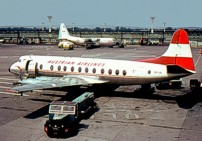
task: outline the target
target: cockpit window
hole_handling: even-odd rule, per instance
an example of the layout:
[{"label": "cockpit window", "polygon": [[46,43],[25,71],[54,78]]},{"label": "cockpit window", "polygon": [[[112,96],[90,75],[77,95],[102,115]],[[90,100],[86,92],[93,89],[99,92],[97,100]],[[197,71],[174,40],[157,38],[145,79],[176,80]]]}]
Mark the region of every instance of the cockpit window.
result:
[{"label": "cockpit window", "polygon": [[22,62],[28,60],[28,59],[24,57],[20,57],[22,58],[19,58],[18,62]]}]

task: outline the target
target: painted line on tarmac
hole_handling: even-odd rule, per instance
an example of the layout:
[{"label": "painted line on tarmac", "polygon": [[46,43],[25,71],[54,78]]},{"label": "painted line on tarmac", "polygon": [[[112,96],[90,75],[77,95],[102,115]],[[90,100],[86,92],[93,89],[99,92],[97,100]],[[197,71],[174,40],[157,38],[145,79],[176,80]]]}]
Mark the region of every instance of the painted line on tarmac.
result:
[{"label": "painted line on tarmac", "polygon": [[[0,86],[1,89],[9,89],[13,87],[10,87]],[[32,90],[33,92],[43,92],[43,90]],[[30,91],[31,91],[31,90],[30,90]]]},{"label": "painted line on tarmac", "polygon": [[197,60],[195,64],[196,67],[201,57],[201,55],[200,55]]},{"label": "painted line on tarmac", "polygon": [[[19,93],[16,93],[4,92],[0,92],[0,94],[13,95],[14,95],[20,96],[22,95]],[[28,96],[30,95],[25,94],[21,94],[23,95],[21,96]]]},{"label": "painted line on tarmac", "polygon": [[15,79],[5,78],[0,78],[0,80],[17,80],[19,79]]},{"label": "painted line on tarmac", "polygon": [[82,57],[86,57],[89,58],[87,57],[95,58],[93,57],[98,57],[108,54],[106,53],[101,53],[97,54],[87,54],[80,56]]},{"label": "painted line on tarmac", "polygon": [[33,92],[43,92],[43,90],[33,90]]},{"label": "painted line on tarmac", "polygon": [[7,59],[9,57],[7,56],[1,56],[1,59]]},{"label": "painted line on tarmac", "polygon": [[10,87],[0,86],[0,88],[2,88],[5,89],[3,88],[8,89],[12,87]]},{"label": "painted line on tarmac", "polygon": [[12,84],[14,83],[6,82],[0,82],[0,84]]},{"label": "painted line on tarmac", "polygon": [[144,55],[140,56],[131,56],[134,57],[138,57],[136,58],[145,57],[157,57],[154,55]]}]

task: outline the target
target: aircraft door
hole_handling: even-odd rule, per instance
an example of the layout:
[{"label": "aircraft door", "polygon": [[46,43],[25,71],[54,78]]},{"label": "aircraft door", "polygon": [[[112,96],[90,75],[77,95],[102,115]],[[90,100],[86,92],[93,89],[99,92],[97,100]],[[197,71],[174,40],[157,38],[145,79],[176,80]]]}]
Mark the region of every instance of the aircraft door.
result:
[{"label": "aircraft door", "polygon": [[27,72],[29,77],[36,77],[37,73],[37,65],[38,63],[31,60],[29,61],[28,62],[26,68]]}]

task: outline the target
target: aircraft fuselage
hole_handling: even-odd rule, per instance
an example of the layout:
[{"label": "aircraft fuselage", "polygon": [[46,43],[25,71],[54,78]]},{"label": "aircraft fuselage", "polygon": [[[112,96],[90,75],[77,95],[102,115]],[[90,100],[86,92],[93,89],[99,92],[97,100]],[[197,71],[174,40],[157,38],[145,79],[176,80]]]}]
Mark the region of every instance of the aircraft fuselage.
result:
[{"label": "aircraft fuselage", "polygon": [[154,83],[188,75],[191,73],[171,73],[173,74],[168,73],[167,66],[165,65],[149,63],[140,62],[132,61],[117,60],[103,59],[81,58],[67,57],[45,56],[22,56],[19,61],[13,64],[10,68],[10,72],[15,73],[13,74],[19,75],[20,71],[27,72],[29,75],[29,77],[44,76],[58,76],[62,77],[67,75],[71,75],[94,76],[100,79],[98,80],[104,80],[111,84],[128,85],[145,84]]}]

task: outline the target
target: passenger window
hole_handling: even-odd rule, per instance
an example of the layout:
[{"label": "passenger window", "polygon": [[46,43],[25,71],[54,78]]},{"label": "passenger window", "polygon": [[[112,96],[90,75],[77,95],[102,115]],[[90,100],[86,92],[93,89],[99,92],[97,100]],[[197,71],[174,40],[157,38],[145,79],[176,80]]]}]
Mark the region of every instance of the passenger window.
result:
[{"label": "passenger window", "polygon": [[102,68],[101,70],[101,74],[104,74],[104,69]]},{"label": "passenger window", "polygon": [[63,71],[66,71],[67,69],[67,67],[65,65],[63,68]]},{"label": "passenger window", "polygon": [[110,69],[109,68],[108,72],[111,76],[112,73],[112,70]]},{"label": "passenger window", "polygon": [[85,68],[85,72],[88,73],[88,68]]},{"label": "passenger window", "polygon": [[54,67],[53,66],[52,64],[50,67],[51,72],[52,71]]},{"label": "passenger window", "polygon": [[43,65],[41,63],[39,67],[40,69],[41,71],[43,69]]},{"label": "passenger window", "polygon": [[74,67],[72,65],[71,69],[72,73],[74,71]]},{"label": "passenger window", "polygon": [[80,66],[78,69],[78,72],[81,72],[82,70],[82,68]]},{"label": "passenger window", "polygon": [[96,69],[94,67],[92,71],[94,73],[96,73]]},{"label": "passenger window", "polygon": [[123,70],[123,75],[125,76],[127,72],[125,71],[127,70]]},{"label": "passenger window", "polygon": [[61,69],[61,66],[58,66],[58,71],[62,70]]},{"label": "passenger window", "polygon": [[118,68],[115,72],[116,75],[119,75],[119,71]]}]

